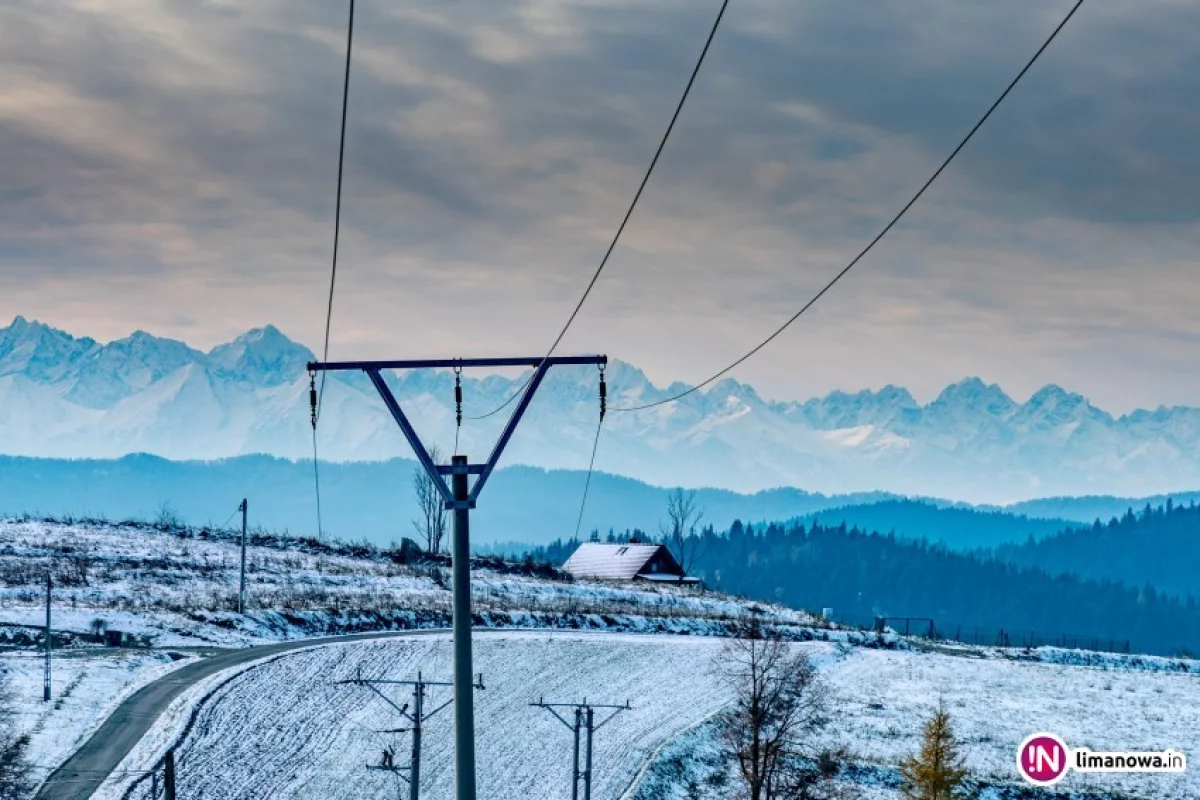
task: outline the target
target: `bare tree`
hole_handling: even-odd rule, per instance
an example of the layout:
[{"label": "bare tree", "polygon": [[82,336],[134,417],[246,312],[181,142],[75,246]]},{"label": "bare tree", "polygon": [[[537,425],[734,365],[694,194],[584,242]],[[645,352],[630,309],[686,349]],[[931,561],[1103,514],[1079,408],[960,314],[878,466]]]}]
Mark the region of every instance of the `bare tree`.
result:
[{"label": "bare tree", "polygon": [[667,497],[667,522],[659,526],[661,536],[668,549],[677,560],[685,576],[691,571],[702,554],[702,540],[696,533],[696,527],[703,517],[703,512],[696,507],[694,490],[686,492],[681,488],[676,488]]},{"label": "bare tree", "polygon": [[[413,475],[413,486],[417,501],[420,517],[412,521],[413,526],[424,543],[426,552],[430,554],[435,554],[441,551],[442,543],[446,530],[448,516],[444,504],[444,499],[432,477],[426,473],[424,469],[418,468]],[[430,447],[429,456],[435,465],[442,463],[442,455],[436,447]]]},{"label": "bare tree", "polygon": [[822,753],[815,768],[807,766],[805,759],[812,756],[814,735],[827,723],[826,713],[829,701],[829,691],[805,653],[790,646],[775,632],[764,629],[756,620],[745,624],[722,650],[714,666],[715,674],[729,685],[734,700],[719,718],[720,734],[728,754],[736,763],[747,790],[749,800],[822,797],[817,783],[826,783],[831,771],[823,762],[831,757],[831,753]]},{"label": "bare tree", "polygon": [[66,574],[67,580],[76,585],[88,586],[91,569],[95,560],[92,543],[72,535],[64,541],[58,548],[61,555],[66,564]]}]

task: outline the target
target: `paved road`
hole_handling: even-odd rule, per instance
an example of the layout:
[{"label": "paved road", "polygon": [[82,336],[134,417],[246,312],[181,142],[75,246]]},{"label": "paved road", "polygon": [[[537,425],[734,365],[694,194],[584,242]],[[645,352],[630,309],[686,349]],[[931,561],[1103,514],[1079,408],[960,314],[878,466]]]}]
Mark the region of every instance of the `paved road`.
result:
[{"label": "paved road", "polygon": [[187,688],[200,680],[223,670],[265,657],[316,645],[350,642],[362,640],[447,633],[443,628],[417,631],[382,632],[310,639],[258,646],[229,651],[186,665],[143,687],[118,706],[86,743],[48,778],[36,795],[34,800],[85,800],[91,796],[145,734],[172,701]]}]

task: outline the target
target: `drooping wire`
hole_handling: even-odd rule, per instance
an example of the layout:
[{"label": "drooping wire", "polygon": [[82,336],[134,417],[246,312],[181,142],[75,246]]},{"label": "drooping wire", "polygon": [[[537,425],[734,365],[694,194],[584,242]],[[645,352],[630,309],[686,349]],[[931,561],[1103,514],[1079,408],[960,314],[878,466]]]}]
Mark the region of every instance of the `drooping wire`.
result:
[{"label": "drooping wire", "polygon": [[614,407],[614,411],[628,412],[642,410],[676,401],[712,383],[737,367],[760,351],[782,333],[819,300],[873,249],[878,242],[889,232],[921,197],[967,144],[1029,70],[1083,4],[1084,0],[1078,0],[1041,46],[927,181],[917,191],[900,210],[862,250],[798,311],[765,339],[732,363],[703,381],[686,390],[667,398],[639,405],[624,407]]},{"label": "drooping wire", "polygon": [[593,473],[596,454],[599,440],[606,412],[606,386],[604,372],[604,365],[600,365],[599,398],[599,417],[589,464],[575,530],[575,539],[578,540],[590,485],[590,481]]},{"label": "drooping wire", "polygon": [[[347,34],[347,41],[343,88],[341,123],[339,141],[338,168],[335,201],[335,220],[331,272],[323,350],[323,360],[328,361],[333,303],[335,291],[340,234],[340,220],[344,166],[345,142],[348,108],[348,92],[350,75],[355,1],[350,0]],[[326,379],[326,373],[322,372],[320,394],[322,400]],[[318,404],[318,419],[320,409]]]},{"label": "drooping wire", "polygon": [[[669,123],[637,190],[613,238],[585,290],[542,361],[551,356],[563,339],[584,304],[615,249],[647,185],[679,117],[724,16],[729,0],[724,0]],[[473,420],[481,420],[496,414],[525,392],[536,374],[536,369],[518,389],[499,406],[484,414],[467,418]]]},{"label": "drooping wire", "polygon": [[[344,74],[341,122],[339,140],[338,167],[335,201],[335,220],[331,267],[331,273],[323,348],[323,361],[328,361],[332,314],[336,283],[337,265],[340,237],[340,221],[348,105],[348,93],[351,62],[355,1],[349,0],[346,55]],[[328,373],[322,372],[319,393],[315,385],[315,379],[310,374],[310,389],[313,465],[317,520],[317,540],[321,541],[323,534],[319,472],[317,429]]]}]

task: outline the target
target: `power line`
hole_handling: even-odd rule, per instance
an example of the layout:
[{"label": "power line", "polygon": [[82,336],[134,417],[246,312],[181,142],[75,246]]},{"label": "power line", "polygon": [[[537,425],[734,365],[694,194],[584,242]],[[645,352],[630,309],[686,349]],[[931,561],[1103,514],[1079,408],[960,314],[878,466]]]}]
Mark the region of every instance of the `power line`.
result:
[{"label": "power line", "polygon": [[603,424],[603,417],[601,417],[597,424],[596,432],[583,493],[580,506],[575,534],[575,538],[578,539],[583,515],[590,486],[590,482],[593,472],[594,463],[601,431]]},{"label": "power line", "polygon": [[[730,0],[724,0],[669,123],[639,186],[619,226],[602,259],[569,317],[546,354],[546,358],[552,355],[570,328],[609,260],[643,193],[664,149],[693,86],[725,13]],[[524,383],[498,407],[482,415],[466,417],[472,420],[484,419],[498,413],[526,390],[535,373],[531,374]]]},{"label": "power line", "polygon": [[[347,123],[348,101],[348,92],[350,73],[355,0],[350,0],[346,55],[344,74],[342,111],[339,144],[338,169],[335,205],[335,226],[333,244],[331,273],[323,351],[323,361],[328,361],[332,313],[335,289],[340,235],[340,217],[344,166],[345,136]],[[321,388],[321,397],[323,397],[326,375],[322,373]],[[318,416],[321,407],[318,402]]]},{"label": "power line", "polygon": [[876,244],[895,226],[955,158],[1024,76],[1083,4],[1084,0],[1078,0],[1041,46],[946,159],[912,197],[875,237],[838,273],[797,312],[764,340],[732,363],[703,381],[682,392],[667,398],[635,406],[617,407],[612,410],[625,412],[643,410],[676,401],[710,384],[734,369],[757,353],[789,327],[822,297],[873,249]]},{"label": "power line", "polygon": [[[344,75],[341,122],[339,141],[338,169],[335,199],[335,221],[330,280],[323,350],[323,360],[328,361],[332,314],[335,289],[340,235],[340,219],[344,166],[345,138],[347,122],[349,77],[350,73],[355,2],[350,0],[347,33],[347,42]],[[320,491],[317,429],[326,383],[326,373],[322,372],[319,391],[312,392],[312,440],[314,481],[317,521],[317,539],[321,540],[323,532]]]}]

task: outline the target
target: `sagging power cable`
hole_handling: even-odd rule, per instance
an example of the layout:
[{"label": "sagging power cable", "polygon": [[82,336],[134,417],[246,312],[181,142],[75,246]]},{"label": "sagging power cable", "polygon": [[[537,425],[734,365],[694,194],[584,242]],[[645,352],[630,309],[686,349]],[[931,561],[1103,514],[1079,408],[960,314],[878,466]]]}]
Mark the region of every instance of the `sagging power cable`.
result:
[{"label": "sagging power cable", "polygon": [[[323,362],[328,360],[333,304],[336,284],[337,264],[340,236],[340,221],[348,105],[348,91],[350,74],[355,4],[354,0],[349,0],[349,9],[340,134],[339,139],[338,167],[335,200],[335,219],[331,271],[323,349]],[[319,392],[315,383],[315,376],[310,374],[310,393],[313,463],[317,521],[317,539],[322,539],[323,529],[321,517],[321,507],[317,429],[326,382],[327,373],[322,372]]]},{"label": "sagging power cable", "polygon": [[[550,358],[570,328],[609,260],[639,201],[666,145],[717,32],[730,0],[723,0],[715,20],[664,134],[633,198],[605,253],[581,297],[544,358]],[[494,415],[509,405],[529,387],[536,369],[514,393],[499,406],[482,415],[466,417],[470,420],[481,420]]]},{"label": "sagging power cable", "polygon": [[873,249],[878,242],[890,231],[920,198],[955,158],[1024,76],[1083,4],[1084,0],[1078,0],[1041,46],[927,181],[917,191],[900,210],[862,250],[798,311],[765,339],[732,363],[701,382],[684,391],[667,398],[639,405],[613,408],[614,411],[626,412],[642,410],[677,401],[699,390],[725,375],[756,354],[782,333],[819,300]]},{"label": "sagging power cable", "polygon": [[574,537],[578,539],[594,467],[596,453],[598,448],[598,444],[606,413],[606,396],[605,365],[599,365],[599,415],[584,488],[577,520],[577,524]]}]

